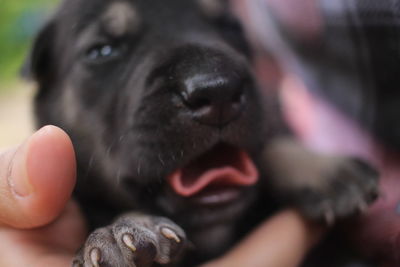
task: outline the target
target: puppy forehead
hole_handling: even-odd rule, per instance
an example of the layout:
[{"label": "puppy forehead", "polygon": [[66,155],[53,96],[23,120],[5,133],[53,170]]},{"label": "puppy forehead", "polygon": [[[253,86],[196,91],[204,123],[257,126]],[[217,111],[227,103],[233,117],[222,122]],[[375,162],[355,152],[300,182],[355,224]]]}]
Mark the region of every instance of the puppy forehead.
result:
[{"label": "puppy forehead", "polygon": [[119,36],[123,35],[127,33],[132,33],[138,30],[140,22],[139,12],[137,10],[131,2],[121,1],[110,2],[101,16],[101,21],[106,31],[110,34],[115,36]]}]

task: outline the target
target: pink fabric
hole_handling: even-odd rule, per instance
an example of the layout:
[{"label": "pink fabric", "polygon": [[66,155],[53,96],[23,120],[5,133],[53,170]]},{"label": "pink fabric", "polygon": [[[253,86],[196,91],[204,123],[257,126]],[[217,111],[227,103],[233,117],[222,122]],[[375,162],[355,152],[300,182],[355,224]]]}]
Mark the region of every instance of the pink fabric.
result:
[{"label": "pink fabric", "polygon": [[[350,229],[351,237],[361,250],[365,252],[367,256],[378,257],[388,262],[385,267],[400,267],[400,154],[391,152],[383,148],[367,133],[358,127],[356,123],[347,118],[326,101],[309,93],[300,79],[294,75],[285,73],[286,69],[297,70],[303,66],[296,65],[291,54],[281,54],[284,52],[288,53],[287,49],[282,48],[285,44],[272,40],[274,31],[268,31],[268,24],[269,20],[262,17],[268,15],[267,10],[260,9],[263,0],[246,1],[238,0],[232,0],[236,5],[238,12],[244,19],[247,28],[264,58],[260,59],[262,69],[258,71],[260,78],[264,84],[274,85],[282,76],[281,97],[284,107],[286,119],[303,142],[313,149],[329,153],[354,155],[368,160],[379,169],[381,173],[380,188],[381,194],[379,199],[370,208],[367,213],[358,220],[357,224]],[[307,0],[303,1],[293,0],[264,0],[280,19],[280,23],[285,25],[292,37],[301,38],[302,41],[307,41],[317,37],[326,26],[320,16],[318,3],[333,4],[338,2],[332,1]],[[278,73],[274,67],[272,57],[268,57],[268,51],[274,51],[279,54],[278,58],[285,69],[283,73]],[[374,8],[367,4],[367,11]],[[331,13],[333,19],[336,13]]]},{"label": "pink fabric", "polygon": [[287,75],[282,84],[282,100],[288,121],[304,143],[314,149],[325,152],[339,154],[355,155],[368,160],[376,166],[381,172],[380,188],[381,196],[370,208],[366,214],[359,219],[355,226],[351,228],[352,238],[359,248],[368,255],[387,259],[394,264],[389,266],[397,266],[400,261],[400,210],[398,206],[400,201],[400,156],[385,150],[376,143],[368,134],[364,132],[353,122],[323,100],[311,95],[300,80],[291,75]]}]

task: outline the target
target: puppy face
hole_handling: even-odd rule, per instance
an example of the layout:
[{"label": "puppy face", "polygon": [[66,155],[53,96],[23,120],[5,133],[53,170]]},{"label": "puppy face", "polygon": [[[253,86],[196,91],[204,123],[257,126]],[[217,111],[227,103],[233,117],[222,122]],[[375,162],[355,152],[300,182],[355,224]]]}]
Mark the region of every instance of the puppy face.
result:
[{"label": "puppy face", "polygon": [[239,25],[222,2],[177,0],[127,0],[123,1],[87,0],[68,0],[63,3],[59,11],[37,40],[32,59],[33,73],[39,84],[36,106],[39,124],[56,124],[66,130],[72,138],[77,152],[79,171],[78,194],[82,197],[98,198],[129,209],[138,208],[165,214],[188,228],[195,228],[199,225],[214,225],[236,219],[250,204],[255,195],[255,186],[258,175],[253,162],[262,147],[263,129],[259,96],[249,69],[249,53]]}]

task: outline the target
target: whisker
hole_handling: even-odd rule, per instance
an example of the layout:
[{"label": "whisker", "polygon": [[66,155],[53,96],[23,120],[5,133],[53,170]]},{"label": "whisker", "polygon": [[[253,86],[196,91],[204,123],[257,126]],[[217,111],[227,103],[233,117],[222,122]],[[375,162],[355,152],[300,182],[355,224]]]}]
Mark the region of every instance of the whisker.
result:
[{"label": "whisker", "polygon": [[117,187],[119,187],[121,183],[121,169],[119,168],[117,172],[116,178],[117,182],[116,183]]},{"label": "whisker", "polygon": [[141,159],[138,160],[137,172],[140,177],[141,174]]},{"label": "whisker", "polygon": [[158,158],[162,165],[165,166],[165,162],[163,160],[160,153],[159,155],[158,153]]},{"label": "whisker", "polygon": [[82,178],[83,180],[87,180],[87,179],[89,176],[90,170],[92,169],[94,161],[95,156],[95,152],[92,152],[91,156],[90,157],[89,162],[87,166],[87,168],[85,174]]}]

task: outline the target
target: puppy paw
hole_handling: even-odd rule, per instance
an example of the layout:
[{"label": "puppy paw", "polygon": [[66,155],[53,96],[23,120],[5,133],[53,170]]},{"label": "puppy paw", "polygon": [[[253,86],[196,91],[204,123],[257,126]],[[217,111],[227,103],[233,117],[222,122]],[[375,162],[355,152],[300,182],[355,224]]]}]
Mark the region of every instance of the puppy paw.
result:
[{"label": "puppy paw", "polygon": [[114,223],[108,227],[100,228],[91,233],[84,245],[74,258],[72,265],[74,267],[137,267],[148,267],[152,266],[156,263],[163,265],[172,263],[179,259],[186,247],[186,236],[183,230],[173,222],[166,218],[133,213],[122,216]]},{"label": "puppy paw", "polygon": [[321,172],[320,182],[315,186],[305,187],[296,194],[294,203],[299,206],[306,216],[315,220],[324,221],[330,225],[334,223],[336,219],[344,218],[359,213],[366,211],[368,207],[378,196],[378,172],[368,164],[361,160],[356,158],[333,158],[335,159],[325,161],[327,162]]}]

